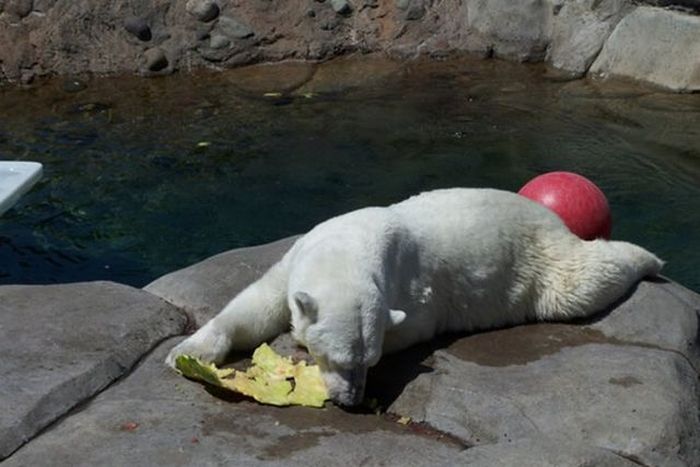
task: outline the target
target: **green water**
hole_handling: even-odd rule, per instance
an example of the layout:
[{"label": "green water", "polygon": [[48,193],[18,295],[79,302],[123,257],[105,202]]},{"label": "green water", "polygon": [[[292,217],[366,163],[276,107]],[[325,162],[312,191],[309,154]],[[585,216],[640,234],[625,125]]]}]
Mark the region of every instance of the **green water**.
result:
[{"label": "green water", "polygon": [[47,283],[105,279],[141,286],[166,273],[228,249],[270,241],[304,231],[328,217],[363,206],[388,204],[423,190],[455,186],[493,187],[515,191],[536,174],[554,170],[572,170],[593,179],[607,194],[613,213],[613,237],[639,243],[669,261],[664,274],[700,292],[700,125],[700,95],[671,95],[629,85],[548,80],[541,67],[461,60],[443,62],[348,64],[323,69],[296,93],[265,97],[263,91],[276,93],[289,69],[264,67],[254,72],[204,73],[160,79],[117,78],[89,80],[86,90],[68,93],[60,80],[31,89],[0,88],[0,159],[37,160],[45,165],[45,178],[13,209],[0,218],[0,283]]}]

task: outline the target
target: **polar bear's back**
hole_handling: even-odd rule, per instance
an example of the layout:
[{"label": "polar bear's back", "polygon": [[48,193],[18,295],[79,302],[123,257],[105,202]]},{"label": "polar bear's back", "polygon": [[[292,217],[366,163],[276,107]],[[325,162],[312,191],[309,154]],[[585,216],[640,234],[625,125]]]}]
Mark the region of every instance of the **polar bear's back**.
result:
[{"label": "polar bear's back", "polygon": [[512,192],[493,189],[465,188],[451,188],[422,193],[389,207],[402,215],[406,221],[418,228],[421,224],[435,228],[445,223],[444,227],[451,225],[466,226],[486,229],[507,224],[519,223],[536,224],[555,229],[565,228],[563,223],[553,212],[541,205]]},{"label": "polar bear's back", "polygon": [[557,216],[548,209],[515,193],[491,189],[468,189],[454,188],[423,193],[388,208],[399,215],[419,247],[421,268],[420,288],[433,290],[433,302],[425,305],[432,307],[432,314],[440,317],[436,325],[439,331],[477,329],[523,321],[524,316],[534,317],[532,286],[551,265],[548,261],[531,260],[552,246],[565,249],[577,249],[580,243]]}]

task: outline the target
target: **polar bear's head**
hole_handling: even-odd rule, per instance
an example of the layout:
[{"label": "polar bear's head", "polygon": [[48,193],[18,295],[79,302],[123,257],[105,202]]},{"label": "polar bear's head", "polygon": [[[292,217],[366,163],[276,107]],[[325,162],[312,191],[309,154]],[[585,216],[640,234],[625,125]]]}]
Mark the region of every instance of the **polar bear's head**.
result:
[{"label": "polar bear's head", "polygon": [[318,292],[313,294],[301,291],[294,293],[292,309],[292,332],[296,340],[304,344],[320,368],[332,400],[340,405],[351,406],[359,404],[363,399],[368,368],[377,364],[382,354],[382,348],[386,331],[402,322],[406,316],[404,312],[389,309],[378,294],[353,294],[350,290],[336,291],[328,293]]}]

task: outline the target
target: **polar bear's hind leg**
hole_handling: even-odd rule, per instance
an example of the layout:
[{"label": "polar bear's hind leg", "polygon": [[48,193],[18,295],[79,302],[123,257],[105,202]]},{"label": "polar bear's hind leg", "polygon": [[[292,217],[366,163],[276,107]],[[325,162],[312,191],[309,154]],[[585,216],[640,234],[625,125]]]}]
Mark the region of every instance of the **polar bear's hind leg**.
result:
[{"label": "polar bear's hind leg", "polygon": [[539,286],[541,294],[535,304],[535,316],[541,320],[563,320],[587,317],[603,310],[622,297],[636,283],[644,277],[657,275],[663,266],[663,261],[643,248],[626,242],[616,241],[595,240],[572,242],[568,247],[560,251],[557,258],[551,259],[553,266],[542,274]]}]

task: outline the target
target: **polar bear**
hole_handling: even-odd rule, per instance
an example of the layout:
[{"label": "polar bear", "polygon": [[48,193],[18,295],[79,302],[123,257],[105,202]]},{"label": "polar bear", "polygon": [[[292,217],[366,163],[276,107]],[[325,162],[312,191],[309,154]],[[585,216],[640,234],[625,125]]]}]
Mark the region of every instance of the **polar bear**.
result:
[{"label": "polar bear", "polygon": [[324,221],[298,240],[277,264],[233,299],[218,315],[172,350],[165,361],[172,367],[177,356],[186,353],[219,364],[231,349],[248,350],[290,329],[295,340],[306,347],[319,365],[333,401],[342,405],[353,406],[362,401],[368,368],[376,364],[384,353],[394,352],[446,332],[482,330],[533,321],[564,320],[589,316],[616,301],[641,277],[658,274],[663,264],[657,257],[639,246],[619,241],[583,241],[570,232],[558,217],[545,207],[514,193],[490,189],[455,188],[426,192],[390,206],[361,209]]}]

